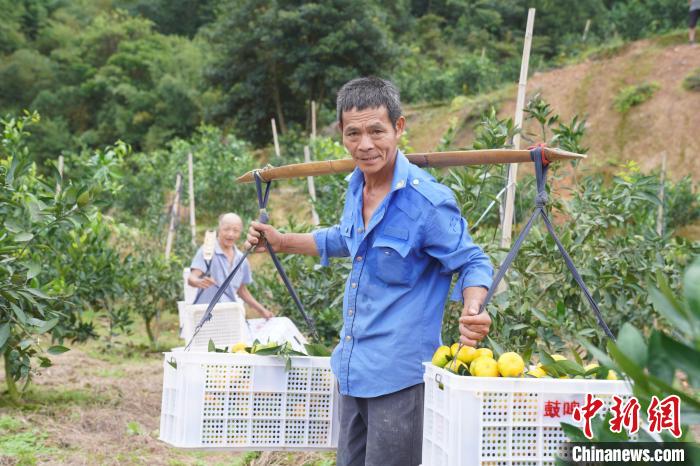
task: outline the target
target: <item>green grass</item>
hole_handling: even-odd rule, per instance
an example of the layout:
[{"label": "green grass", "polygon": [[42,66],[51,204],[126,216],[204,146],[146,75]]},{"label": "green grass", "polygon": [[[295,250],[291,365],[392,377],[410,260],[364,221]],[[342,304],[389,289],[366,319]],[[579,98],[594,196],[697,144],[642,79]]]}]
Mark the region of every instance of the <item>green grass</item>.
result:
[{"label": "green grass", "polygon": [[683,82],[683,86],[685,90],[700,92],[700,66],[694,70],[690,74],[686,76]]},{"label": "green grass", "polygon": [[18,465],[32,465],[37,463],[39,457],[44,457],[56,453],[56,450],[45,445],[46,435],[33,429],[29,429],[20,421],[9,416],[2,416],[0,419],[0,463],[5,464],[2,458],[9,458]]},{"label": "green grass", "polygon": [[22,403],[18,406],[12,405],[6,397],[0,397],[0,408],[16,408],[25,411],[33,411],[47,407],[54,409],[72,406],[82,406],[98,404],[102,405],[114,403],[115,399],[104,393],[97,393],[92,391],[81,389],[67,389],[63,387],[54,387],[46,388],[38,386],[32,386],[23,394]]},{"label": "green grass", "polygon": [[659,88],[658,83],[641,83],[643,84],[629,86],[622,88],[614,99],[614,108],[620,113],[625,114],[633,107],[640,105],[645,102],[648,101]]}]

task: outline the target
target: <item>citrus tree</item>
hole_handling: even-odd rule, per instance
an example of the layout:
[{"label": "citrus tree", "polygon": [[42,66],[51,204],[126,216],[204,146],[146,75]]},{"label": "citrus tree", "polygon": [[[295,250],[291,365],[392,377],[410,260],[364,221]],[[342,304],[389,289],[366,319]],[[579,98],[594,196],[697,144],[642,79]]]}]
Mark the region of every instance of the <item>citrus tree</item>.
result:
[{"label": "citrus tree", "polygon": [[17,382],[31,380],[32,359],[37,360],[43,368],[51,364],[47,354],[58,354],[68,350],[59,344],[45,349],[40,343],[40,338],[52,331],[60,335],[66,323],[65,312],[71,312],[60,304],[72,293],[71,285],[55,280],[47,280],[42,273],[46,262],[40,259],[55,253],[56,244],[54,238],[78,227],[87,220],[86,209],[90,201],[89,187],[70,184],[57,193],[53,180],[38,176],[25,142],[28,126],[39,121],[39,114],[27,114],[19,118],[8,118],[0,122],[3,130],[0,148],[0,221],[2,225],[0,236],[0,352],[3,356],[8,394],[13,401],[19,401],[22,394]]}]

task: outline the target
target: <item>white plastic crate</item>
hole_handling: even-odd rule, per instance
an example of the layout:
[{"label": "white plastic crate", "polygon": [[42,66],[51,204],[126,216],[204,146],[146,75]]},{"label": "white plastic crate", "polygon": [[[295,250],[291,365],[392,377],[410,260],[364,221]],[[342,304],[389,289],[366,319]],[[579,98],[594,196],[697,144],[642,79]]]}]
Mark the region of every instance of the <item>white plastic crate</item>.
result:
[{"label": "white plastic crate", "polygon": [[256,339],[262,343],[273,342],[281,343],[285,342],[289,342],[294,350],[306,353],[304,345],[308,343],[306,339],[301,333],[293,322],[288,317],[274,317],[267,320],[263,318],[255,319],[249,319],[245,329],[244,328],[245,340],[249,345]]},{"label": "white plastic crate", "polygon": [[[235,302],[217,303],[213,309],[211,319],[205,323],[197,334],[191,346],[192,349],[206,349],[210,339],[219,347],[231,346],[237,342],[244,341],[246,336],[244,328],[245,324],[245,310],[242,304]],[[187,304],[183,302],[178,302],[178,310],[181,328],[181,336],[187,343],[191,339],[195,329],[207,309],[208,304]]]},{"label": "white plastic crate", "polygon": [[[330,370],[330,358],[312,357],[293,357],[291,370],[286,371],[284,360],[279,357],[224,353],[184,352],[165,353],[160,435],[160,439],[173,446],[181,448],[227,450],[232,451],[288,450],[303,451],[332,450],[337,447],[338,429],[337,391],[335,378]],[[176,360],[177,368],[173,368],[167,361]]]},{"label": "white plastic crate", "polygon": [[602,416],[611,406],[613,394],[629,400],[632,388],[624,381],[536,378],[502,378],[458,376],[426,362],[422,466],[461,466],[470,465],[493,466],[532,466],[553,465],[563,443],[569,441],[559,425],[562,421],[577,425],[569,413],[576,402],[582,407],[585,402],[585,395],[589,393],[603,400],[605,404],[598,414]]}]

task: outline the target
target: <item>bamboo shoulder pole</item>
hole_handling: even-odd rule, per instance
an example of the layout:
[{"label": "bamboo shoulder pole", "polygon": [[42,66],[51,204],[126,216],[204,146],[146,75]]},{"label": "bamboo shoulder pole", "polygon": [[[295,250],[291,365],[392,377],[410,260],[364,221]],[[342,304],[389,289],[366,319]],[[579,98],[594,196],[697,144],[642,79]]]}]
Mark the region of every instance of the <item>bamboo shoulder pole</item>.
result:
[{"label": "bamboo shoulder pole", "polygon": [[[514,124],[516,128],[522,129],[523,115],[525,100],[530,53],[535,14],[535,8],[529,8],[528,14],[523,52],[516,105],[515,118]],[[502,226],[501,247],[508,247],[511,242],[514,212],[515,188],[518,166],[517,164],[511,164],[508,168],[506,199]],[[513,145],[514,149],[520,149],[520,132],[513,137]]]},{"label": "bamboo shoulder pole", "polygon": [[[432,167],[439,168],[491,164],[514,163],[526,163],[531,162],[529,150],[500,149],[478,150],[407,154],[406,156],[411,163],[421,167]],[[350,158],[343,159],[293,164],[277,167],[268,166],[258,171],[263,181],[335,174],[351,172],[355,167],[355,161]],[[586,155],[570,152],[555,148],[544,147],[545,157],[551,162],[556,162],[562,160],[578,160],[586,158]],[[253,170],[236,179],[241,183],[249,183],[254,181]]]}]

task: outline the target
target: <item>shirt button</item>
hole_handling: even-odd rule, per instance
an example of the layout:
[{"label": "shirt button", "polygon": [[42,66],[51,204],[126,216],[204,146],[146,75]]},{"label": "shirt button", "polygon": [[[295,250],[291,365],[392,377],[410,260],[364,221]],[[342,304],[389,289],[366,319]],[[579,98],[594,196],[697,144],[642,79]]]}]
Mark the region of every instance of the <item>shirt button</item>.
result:
[{"label": "shirt button", "polygon": [[354,288],[352,289],[357,288],[357,283],[355,282],[354,281],[351,285],[351,287]]},{"label": "shirt button", "polygon": [[362,259],[362,256],[357,256],[356,259],[358,262],[362,261],[363,257]]},{"label": "shirt button", "polygon": [[364,229],[365,228],[362,227],[358,228],[358,232],[361,233],[365,232],[364,231]]},{"label": "shirt button", "polygon": [[348,311],[348,315],[351,316],[352,316],[354,311],[352,310],[354,309],[349,309]]},{"label": "shirt button", "polygon": [[421,182],[417,179],[415,179],[412,181],[413,185],[417,185]]},{"label": "shirt button", "polygon": [[346,341],[350,341],[352,337],[349,335],[346,336]]}]

